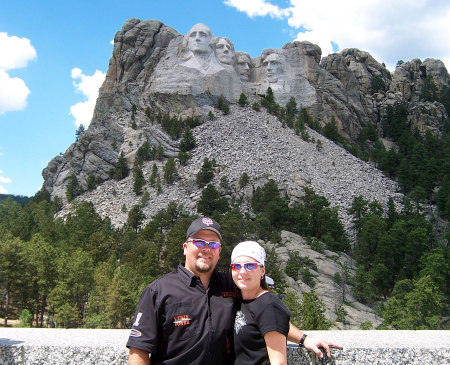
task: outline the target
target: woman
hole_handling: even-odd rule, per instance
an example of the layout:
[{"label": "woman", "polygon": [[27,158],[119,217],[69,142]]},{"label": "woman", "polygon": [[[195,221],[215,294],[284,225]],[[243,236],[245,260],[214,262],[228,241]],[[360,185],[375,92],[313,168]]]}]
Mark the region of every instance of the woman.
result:
[{"label": "woman", "polygon": [[265,274],[265,251],[257,242],[251,241],[240,242],[234,249],[231,258],[231,267],[233,280],[242,296],[242,304],[236,315],[234,337],[234,345],[236,358],[235,365],[250,364],[269,364],[274,365],[287,364],[286,351],[290,314],[288,310],[277,296],[268,290]]}]

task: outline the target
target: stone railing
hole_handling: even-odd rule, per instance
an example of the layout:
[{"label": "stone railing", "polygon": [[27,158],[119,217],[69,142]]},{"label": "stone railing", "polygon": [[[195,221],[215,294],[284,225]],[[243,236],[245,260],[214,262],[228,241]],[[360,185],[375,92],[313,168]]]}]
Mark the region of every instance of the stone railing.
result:
[{"label": "stone railing", "polygon": [[[323,332],[313,331],[307,333],[338,343],[343,346],[343,350],[332,349],[332,358],[320,360],[306,351],[295,346],[288,345],[288,365],[305,364],[386,365],[397,364],[420,365],[439,364],[446,365],[450,364],[450,331],[329,331]],[[46,364],[73,364],[100,365],[127,364],[128,351],[125,346],[129,330],[50,329],[0,328],[0,365],[25,364],[29,365]]]}]

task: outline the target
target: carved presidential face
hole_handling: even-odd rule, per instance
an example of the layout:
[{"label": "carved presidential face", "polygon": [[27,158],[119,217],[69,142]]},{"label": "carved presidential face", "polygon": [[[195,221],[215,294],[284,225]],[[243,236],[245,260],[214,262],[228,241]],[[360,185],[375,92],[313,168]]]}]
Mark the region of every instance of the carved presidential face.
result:
[{"label": "carved presidential face", "polygon": [[195,24],[191,29],[188,34],[188,49],[192,51],[193,53],[208,54],[212,52],[211,44],[212,40],[212,33],[210,29],[206,25],[202,24]]},{"label": "carved presidential face", "polygon": [[249,56],[245,54],[240,54],[236,56],[236,62],[235,67],[239,76],[241,81],[249,81],[250,77],[251,60]]},{"label": "carved presidential face", "polygon": [[280,55],[273,53],[272,53],[264,59],[263,66],[265,67],[267,75],[267,78],[270,83],[274,83],[278,81],[278,77],[283,74],[283,68],[282,59]]},{"label": "carved presidential face", "polygon": [[223,63],[226,64],[231,65],[233,62],[234,54],[234,50],[232,45],[226,39],[222,38],[218,38],[217,42],[215,44],[215,54],[218,60]]}]

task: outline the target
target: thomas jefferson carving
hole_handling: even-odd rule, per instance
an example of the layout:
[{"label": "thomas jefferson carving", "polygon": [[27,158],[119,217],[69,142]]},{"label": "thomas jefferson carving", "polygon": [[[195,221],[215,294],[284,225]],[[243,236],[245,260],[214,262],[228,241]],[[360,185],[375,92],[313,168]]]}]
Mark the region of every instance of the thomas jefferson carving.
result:
[{"label": "thomas jefferson carving", "polygon": [[228,65],[232,65],[234,62],[235,53],[234,46],[231,41],[224,37],[216,37],[213,42],[215,54],[217,59],[222,63]]}]

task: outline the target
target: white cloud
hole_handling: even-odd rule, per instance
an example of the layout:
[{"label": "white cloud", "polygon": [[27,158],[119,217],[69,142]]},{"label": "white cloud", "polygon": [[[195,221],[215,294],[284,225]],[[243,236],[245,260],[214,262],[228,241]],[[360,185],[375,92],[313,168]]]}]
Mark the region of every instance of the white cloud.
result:
[{"label": "white cloud", "polygon": [[27,98],[30,93],[30,91],[23,80],[19,78],[10,76],[6,71],[26,67],[27,63],[36,58],[36,52],[29,39],[10,36],[4,32],[0,32],[0,115],[10,111],[15,111],[24,109],[27,104]]},{"label": "white cloud", "polygon": [[30,92],[30,91],[23,80],[19,78],[15,77],[11,77],[4,71],[0,69],[0,115],[5,113],[9,111],[14,111],[21,110],[25,108],[27,104],[27,98]]},{"label": "white cloud", "polygon": [[246,1],[238,0],[225,0],[224,2],[225,4],[235,8],[240,11],[247,13],[248,17],[263,16],[269,15],[273,18],[282,18],[287,16],[291,13],[289,9],[283,9],[264,0],[244,0]]},{"label": "white cloud", "polygon": [[0,69],[7,70],[26,67],[29,61],[36,58],[36,52],[29,39],[25,38],[20,38],[16,36],[8,36],[8,34],[4,32],[0,32],[0,48],[2,51],[0,57]]},{"label": "white cloud", "polygon": [[84,95],[87,100],[83,102],[80,102],[70,107],[70,113],[75,119],[75,124],[78,128],[82,124],[86,129],[89,125],[93,116],[93,112],[98,95],[98,91],[104,80],[106,75],[97,69],[92,76],[83,75],[81,68],[73,68],[71,74],[71,75],[74,80],[79,80],[73,82],[76,91]]},{"label": "white cloud", "polygon": [[[450,33],[450,2],[446,0],[400,0],[387,2],[383,0],[344,0],[340,1],[330,0],[315,1],[291,0],[289,8],[276,10],[285,16],[289,12],[287,20],[290,27],[299,30],[295,40],[307,40],[320,45],[323,57],[332,52],[331,42],[337,43],[340,52],[346,48],[358,48],[369,52],[377,61],[385,63],[389,69],[394,69],[398,60],[408,61],[414,58],[424,59],[429,58],[441,59],[450,72],[450,43],[447,38]],[[268,15],[259,9],[269,9],[271,5],[267,0],[242,2],[246,5],[239,5],[237,0],[228,0],[224,3],[234,7],[238,10],[246,12],[250,16]]]},{"label": "white cloud", "polygon": [[[2,176],[4,171],[0,170],[0,183],[4,184],[5,183],[10,183],[13,181],[9,178],[5,178],[7,177]],[[8,192],[1,184],[0,187],[0,194],[7,194]]]}]

